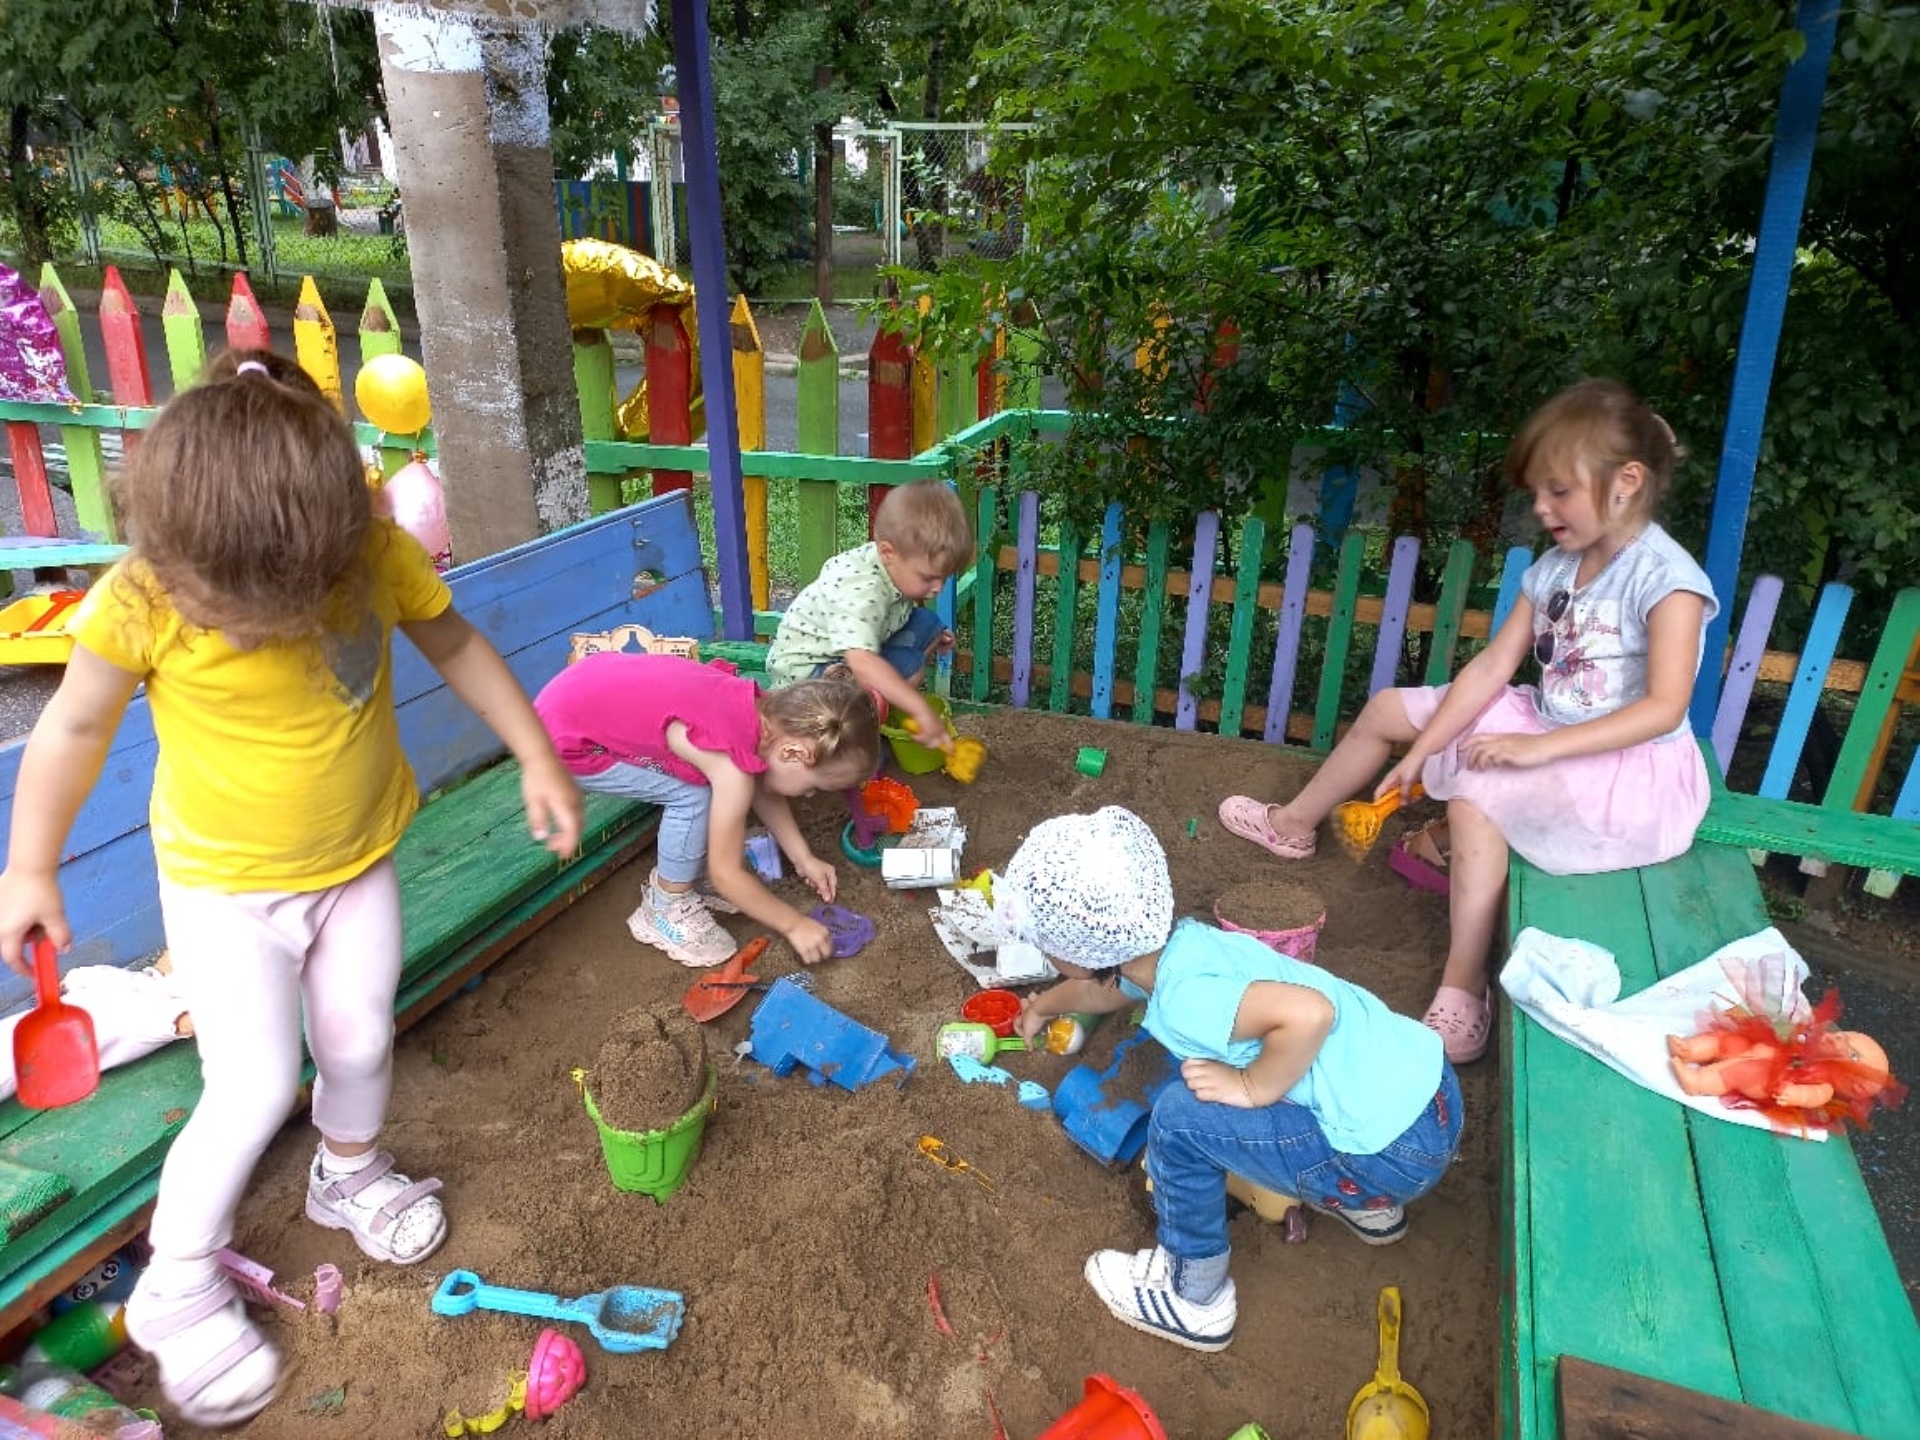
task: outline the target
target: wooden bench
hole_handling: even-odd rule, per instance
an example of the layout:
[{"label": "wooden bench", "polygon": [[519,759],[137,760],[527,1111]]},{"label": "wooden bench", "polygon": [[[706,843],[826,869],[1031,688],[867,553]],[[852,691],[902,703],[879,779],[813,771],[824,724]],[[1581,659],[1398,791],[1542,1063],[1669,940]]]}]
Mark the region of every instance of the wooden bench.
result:
[{"label": "wooden bench", "polygon": [[[586,839],[580,856],[564,866],[528,838],[515,767],[501,760],[499,744],[403,638],[395,640],[395,691],[403,740],[428,800],[396,852],[406,930],[406,955],[396,1011],[402,1025],[427,1011],[649,842],[657,815],[649,806],[589,796]],[[193,1046],[175,1045],[104,1076],[97,1096],[61,1111],[30,1112],[11,1100],[0,1106],[0,1161],[55,1179],[65,1196],[36,1222],[0,1242],[0,1334],[9,1329],[144,1225],[167,1148],[198,1098],[201,1077]],[[712,614],[692,514],[684,494],[624,510],[459,569],[448,575],[460,609],[494,642],[530,693],[565,664],[571,633],[639,622],[661,634],[705,635]],[[76,822],[61,876],[78,938],[105,942],[119,964],[150,954],[163,944],[146,814],[156,747],[143,697],[129,709],[99,785]],[[24,740],[0,749],[0,836],[5,836]],[[8,971],[0,1001],[16,1005],[30,990]]]},{"label": "wooden bench", "polygon": [[[1555,1398],[1577,1366],[1560,1371],[1563,1358],[1594,1363],[1791,1419],[1880,1440],[1920,1435],[1920,1332],[1848,1142],[1787,1139],[1701,1115],[1638,1087],[1509,1008],[1504,1041],[1509,1133],[1502,1197],[1512,1228],[1503,1261],[1501,1415],[1502,1440],[1551,1440],[1583,1434],[1812,1434],[1756,1426],[1750,1417],[1692,1431],[1582,1428]],[[1615,954],[1628,995],[1768,923],[1749,856],[1743,848],[1701,841],[1687,854],[1663,865],[1606,875],[1554,877],[1516,861],[1511,880],[1510,924],[1591,940]]]}]

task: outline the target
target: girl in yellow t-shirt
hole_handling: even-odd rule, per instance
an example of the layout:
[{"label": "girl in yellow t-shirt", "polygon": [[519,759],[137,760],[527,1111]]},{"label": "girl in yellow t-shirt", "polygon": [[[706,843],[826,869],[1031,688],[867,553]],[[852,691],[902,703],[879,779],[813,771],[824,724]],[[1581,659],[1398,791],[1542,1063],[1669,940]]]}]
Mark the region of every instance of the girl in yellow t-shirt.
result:
[{"label": "girl in yellow t-shirt", "polygon": [[37,929],[62,948],[72,939],[57,878],[62,847],[132,695],[144,681],[159,749],[150,814],[166,940],[192,1015],[203,1067],[203,1097],[166,1158],[150,1232],[153,1256],[125,1310],[129,1336],[157,1359],[164,1391],[189,1422],[210,1427],[241,1422],[273,1399],[280,1357],[252,1323],[218,1260],[253,1168],[293,1106],[300,1076],[302,1019],[316,1070],[311,1112],[322,1137],[310,1168],[306,1213],[378,1259],[408,1265],[432,1253],[447,1232],[435,1180],[411,1181],[376,1144],[390,1095],[393,1007],[402,960],[400,897],[390,856],[417,805],[417,787],[400,746],[392,692],[391,635],[397,625],[518,758],[532,836],[563,856],[578,847],[582,801],[527,699],[496,650],[452,608],[450,594],[416,540],[374,516],[352,429],[295,364],[266,352],[238,351],[214,359],[202,383],[172,400],[130,457],[116,494],[131,536],[131,553],[92,589],[73,622],[76,646],[60,688],[35,727],[20,766],[7,867],[0,877],[0,958],[24,974],[23,946]]}]

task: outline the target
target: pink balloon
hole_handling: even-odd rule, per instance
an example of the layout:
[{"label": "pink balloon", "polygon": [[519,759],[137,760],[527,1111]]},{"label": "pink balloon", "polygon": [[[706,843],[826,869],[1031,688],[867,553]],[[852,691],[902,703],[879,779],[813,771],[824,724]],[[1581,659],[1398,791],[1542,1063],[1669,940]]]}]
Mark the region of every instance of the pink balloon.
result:
[{"label": "pink balloon", "polygon": [[376,494],[375,512],[390,518],[420,542],[432,558],[437,570],[444,571],[452,562],[450,533],[446,514],[444,494],[439,477],[424,460],[413,460],[388,478]]}]

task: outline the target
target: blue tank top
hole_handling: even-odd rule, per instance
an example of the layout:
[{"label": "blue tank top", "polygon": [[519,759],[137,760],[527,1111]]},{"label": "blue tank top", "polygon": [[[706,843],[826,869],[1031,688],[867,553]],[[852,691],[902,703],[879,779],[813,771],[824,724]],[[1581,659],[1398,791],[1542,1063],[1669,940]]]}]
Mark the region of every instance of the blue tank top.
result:
[{"label": "blue tank top", "polygon": [[1331,1144],[1344,1154],[1375,1154],[1399,1137],[1431,1103],[1441,1084],[1444,1050],[1439,1035],[1417,1020],[1395,1013],[1369,992],[1317,966],[1286,957],[1252,937],[1186,919],[1177,925],[1161,954],[1144,1022],[1146,1029],[1178,1058],[1206,1058],[1244,1069],[1260,1053],[1260,1041],[1231,1038],[1238,1011],[1248,986],[1264,981],[1301,985],[1326,997],[1335,1011],[1334,1025],[1306,1073],[1285,1098],[1312,1111]]}]

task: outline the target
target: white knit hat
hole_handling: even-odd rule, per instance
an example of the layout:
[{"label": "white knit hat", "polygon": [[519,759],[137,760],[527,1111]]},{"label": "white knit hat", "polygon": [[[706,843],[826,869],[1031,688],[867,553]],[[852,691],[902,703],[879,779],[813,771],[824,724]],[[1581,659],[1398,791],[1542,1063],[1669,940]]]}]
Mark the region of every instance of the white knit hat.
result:
[{"label": "white knit hat", "polygon": [[1124,808],[1108,806],[1090,815],[1063,815],[1035,825],[994,886],[995,908],[1004,928],[1038,946],[1048,956],[1090,969],[1108,969],[1161,949],[1169,936],[1173,915],[1173,898],[1164,851],[1143,820]]}]

